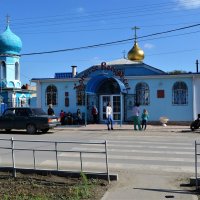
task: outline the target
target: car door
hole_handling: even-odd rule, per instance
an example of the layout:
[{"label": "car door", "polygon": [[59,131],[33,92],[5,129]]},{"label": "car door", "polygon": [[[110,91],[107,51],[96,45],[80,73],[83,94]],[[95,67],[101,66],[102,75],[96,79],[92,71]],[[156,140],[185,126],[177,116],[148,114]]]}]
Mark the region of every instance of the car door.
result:
[{"label": "car door", "polygon": [[15,128],[18,129],[26,129],[26,126],[29,120],[28,114],[25,108],[24,109],[22,108],[18,108],[20,109],[16,109],[15,112]]},{"label": "car door", "polygon": [[4,113],[0,118],[0,129],[14,129],[15,127],[15,111],[12,109],[7,109]]}]

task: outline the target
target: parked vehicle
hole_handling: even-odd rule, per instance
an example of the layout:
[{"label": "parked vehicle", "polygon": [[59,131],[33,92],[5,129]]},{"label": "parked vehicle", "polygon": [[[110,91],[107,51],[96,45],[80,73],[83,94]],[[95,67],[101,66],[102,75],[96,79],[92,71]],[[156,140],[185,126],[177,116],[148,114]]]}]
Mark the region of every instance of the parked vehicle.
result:
[{"label": "parked vehicle", "polygon": [[199,128],[200,126],[200,114],[198,114],[198,118],[194,121],[191,123],[190,128],[192,131],[193,131]]},{"label": "parked vehicle", "polygon": [[51,129],[55,127],[60,124],[60,120],[58,117],[54,116],[49,116],[40,108],[19,107],[18,107],[16,108],[9,108],[5,110],[2,116],[0,116],[0,129],[5,129],[6,132],[10,132],[13,129],[26,129],[27,133],[32,134],[36,133],[37,131],[41,131],[44,133],[48,132],[50,128]]}]

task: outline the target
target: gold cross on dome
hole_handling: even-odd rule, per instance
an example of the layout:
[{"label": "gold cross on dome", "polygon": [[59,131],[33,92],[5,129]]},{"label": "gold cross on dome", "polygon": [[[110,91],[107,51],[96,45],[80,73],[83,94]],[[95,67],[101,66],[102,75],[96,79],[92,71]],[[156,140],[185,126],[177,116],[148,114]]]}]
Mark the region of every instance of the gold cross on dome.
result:
[{"label": "gold cross on dome", "polygon": [[140,28],[136,26],[135,26],[131,29],[135,31],[135,36],[134,37],[136,43],[137,40],[137,30],[141,29]]}]

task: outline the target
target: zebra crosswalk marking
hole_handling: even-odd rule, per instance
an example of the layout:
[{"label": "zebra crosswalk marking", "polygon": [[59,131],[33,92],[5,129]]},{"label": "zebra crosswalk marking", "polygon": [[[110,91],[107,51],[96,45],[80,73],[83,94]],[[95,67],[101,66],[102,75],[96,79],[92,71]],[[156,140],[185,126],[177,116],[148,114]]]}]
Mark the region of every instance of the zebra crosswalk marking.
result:
[{"label": "zebra crosswalk marking", "polygon": [[[136,169],[141,170],[146,169],[153,170],[157,170],[173,172],[187,172],[194,173],[194,148],[193,143],[184,141],[170,143],[169,139],[167,142],[161,141],[161,142],[153,140],[149,141],[143,140],[138,141],[134,140],[125,140],[121,141],[118,137],[117,139],[111,140],[108,141],[108,156],[109,166],[110,170],[127,169]],[[105,169],[105,155],[102,154],[84,153],[82,155],[83,163],[83,167],[86,169],[100,170],[101,168]],[[77,168],[78,170],[80,167],[80,153],[63,153],[58,153],[59,161],[59,165],[63,167],[70,167],[73,169]],[[77,147],[73,147],[69,150],[74,151],[90,151],[95,152],[104,151],[104,148],[101,148],[97,145],[86,145],[80,145]],[[50,165],[56,162],[51,160],[47,160],[39,164],[44,165]]]}]

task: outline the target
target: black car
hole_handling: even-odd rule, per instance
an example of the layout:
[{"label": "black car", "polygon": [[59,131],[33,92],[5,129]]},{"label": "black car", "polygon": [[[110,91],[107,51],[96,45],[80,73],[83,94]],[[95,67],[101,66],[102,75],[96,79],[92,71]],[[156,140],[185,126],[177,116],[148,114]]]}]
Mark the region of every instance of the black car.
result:
[{"label": "black car", "polygon": [[54,116],[49,116],[40,108],[19,107],[18,107],[16,108],[9,108],[5,110],[2,116],[0,116],[0,129],[4,129],[8,132],[9,132],[13,129],[26,129],[27,133],[32,134],[36,133],[37,131],[41,131],[44,133],[48,132],[48,130],[53,128],[60,124],[60,120],[58,117]]}]

